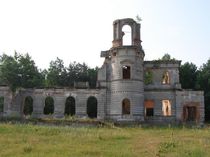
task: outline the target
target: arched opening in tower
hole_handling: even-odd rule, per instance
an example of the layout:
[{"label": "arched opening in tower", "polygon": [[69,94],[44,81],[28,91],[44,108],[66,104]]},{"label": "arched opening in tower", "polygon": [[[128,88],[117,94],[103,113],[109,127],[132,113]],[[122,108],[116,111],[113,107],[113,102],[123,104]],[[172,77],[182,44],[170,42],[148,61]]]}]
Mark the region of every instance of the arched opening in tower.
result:
[{"label": "arched opening in tower", "polygon": [[122,28],[122,37],[123,35],[122,40],[122,45],[124,46],[128,46],[132,45],[132,41],[131,37],[132,39],[131,31],[132,33],[131,28],[129,25],[124,25]]},{"label": "arched opening in tower", "polygon": [[124,100],[123,98],[122,105],[122,114],[125,115],[129,115],[130,113],[130,100],[126,98]]},{"label": "arched opening in tower", "polygon": [[122,68],[123,72],[122,70],[123,75],[123,79],[130,79],[131,73],[131,71],[130,66],[128,66],[124,65]]}]

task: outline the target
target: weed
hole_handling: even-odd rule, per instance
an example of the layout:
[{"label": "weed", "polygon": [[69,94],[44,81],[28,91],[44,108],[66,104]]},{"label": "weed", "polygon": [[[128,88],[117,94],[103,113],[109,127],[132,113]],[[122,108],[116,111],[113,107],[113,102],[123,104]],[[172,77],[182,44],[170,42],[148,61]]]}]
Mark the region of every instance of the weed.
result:
[{"label": "weed", "polygon": [[172,151],[176,146],[177,145],[173,142],[164,142],[160,144],[159,149],[159,153],[164,153]]},{"label": "weed", "polygon": [[30,145],[28,145],[23,148],[24,153],[30,153],[32,150],[32,146]]}]

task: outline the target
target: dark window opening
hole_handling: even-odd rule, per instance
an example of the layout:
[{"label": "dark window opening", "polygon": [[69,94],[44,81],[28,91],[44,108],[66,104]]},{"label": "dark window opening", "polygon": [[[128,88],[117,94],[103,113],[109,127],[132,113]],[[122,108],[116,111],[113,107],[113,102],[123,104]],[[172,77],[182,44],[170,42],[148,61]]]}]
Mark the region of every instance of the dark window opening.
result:
[{"label": "dark window opening", "polygon": [[75,115],[75,101],[74,97],[71,97],[71,96],[67,98],[66,101],[65,106],[65,110],[64,114],[66,115],[70,115],[71,116]]},{"label": "dark window opening", "polygon": [[4,97],[0,97],[0,113],[3,112],[4,112]]},{"label": "dark window opening", "polygon": [[145,115],[146,117],[150,117],[154,116],[154,101],[152,100],[146,100],[144,101],[145,111]]},{"label": "dark window opening", "polygon": [[46,115],[51,114],[55,113],[54,112],[54,101],[52,97],[48,96],[45,100],[44,114]]},{"label": "dark window opening", "polygon": [[150,117],[154,116],[154,109],[152,108],[146,108],[146,117]]},{"label": "dark window opening", "polygon": [[130,79],[130,66],[123,66],[123,79]]},{"label": "dark window opening", "polygon": [[196,119],[196,107],[194,106],[188,106],[184,108],[185,112],[184,110],[185,114],[185,116],[184,114],[186,121],[195,121]]},{"label": "dark window opening", "polygon": [[89,118],[97,118],[97,99],[94,97],[92,96],[88,98],[87,103],[87,114]]},{"label": "dark window opening", "polygon": [[33,100],[31,96],[28,96],[25,98],[23,111],[24,115],[27,115],[25,116],[30,115],[31,115],[33,111]]},{"label": "dark window opening", "polygon": [[122,102],[122,114],[125,115],[129,115],[130,113],[130,100],[128,99],[124,99]]}]

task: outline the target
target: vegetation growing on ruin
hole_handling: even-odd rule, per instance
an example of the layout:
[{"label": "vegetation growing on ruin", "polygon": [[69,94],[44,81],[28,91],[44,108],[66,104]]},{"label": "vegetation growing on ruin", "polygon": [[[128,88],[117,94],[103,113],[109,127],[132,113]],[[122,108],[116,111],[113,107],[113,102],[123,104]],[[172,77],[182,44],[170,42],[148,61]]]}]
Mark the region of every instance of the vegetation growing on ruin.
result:
[{"label": "vegetation growing on ruin", "polygon": [[189,157],[210,156],[210,133],[209,128],[197,129],[198,128],[191,129],[183,127],[179,128],[162,127],[150,127],[146,128],[136,127],[129,128],[107,127],[77,127],[79,128],[68,127],[38,126],[18,124],[13,125],[9,124],[0,124],[0,157],[7,157],[13,156],[18,157],[32,157],[36,156],[43,157],[81,157],[85,156],[88,157],[103,157],[107,156],[112,157],[120,156],[133,157],[153,157],[157,156],[178,157],[182,156]]},{"label": "vegetation growing on ruin", "polygon": [[144,84],[147,85],[152,84],[153,80],[153,76],[151,71],[146,71],[144,75]]}]

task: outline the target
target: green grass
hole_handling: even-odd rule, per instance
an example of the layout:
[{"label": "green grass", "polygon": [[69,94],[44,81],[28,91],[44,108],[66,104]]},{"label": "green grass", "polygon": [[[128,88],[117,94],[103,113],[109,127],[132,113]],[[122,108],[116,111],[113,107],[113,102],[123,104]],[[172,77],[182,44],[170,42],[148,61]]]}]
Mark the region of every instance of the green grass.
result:
[{"label": "green grass", "polygon": [[80,127],[76,128],[70,127],[43,126],[39,126],[27,124],[0,124],[0,157],[105,157],[103,156],[112,157],[165,157],[210,157],[210,128],[199,129],[179,128],[148,127],[148,128],[135,127],[131,128],[105,127]]}]

